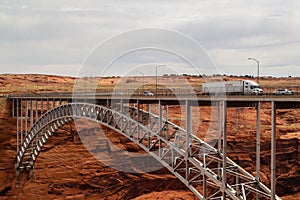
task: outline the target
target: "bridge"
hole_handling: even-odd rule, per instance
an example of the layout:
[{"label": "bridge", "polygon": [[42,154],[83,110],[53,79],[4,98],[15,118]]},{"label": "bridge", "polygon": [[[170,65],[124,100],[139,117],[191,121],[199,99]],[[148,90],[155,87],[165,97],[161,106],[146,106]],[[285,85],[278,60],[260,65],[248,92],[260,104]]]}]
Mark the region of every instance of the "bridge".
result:
[{"label": "bridge", "polygon": [[[300,108],[300,98],[293,96],[286,97],[258,96],[237,96],[217,97],[212,98],[208,96],[194,97],[183,96],[179,97],[161,96],[136,96],[132,97],[120,96],[112,96],[108,94],[72,94],[64,93],[54,94],[9,95],[9,99],[12,104],[12,115],[16,118],[17,126],[17,140],[16,171],[21,172],[34,169],[34,165],[44,145],[56,130],[75,119],[83,118],[97,122],[128,138],[156,159],[182,182],[200,199],[281,199],[275,194],[276,180],[276,109],[295,109]],[[257,111],[256,116],[257,127],[256,144],[256,173],[255,177],[227,157],[227,131],[226,127],[227,117],[227,111],[228,107],[255,107]],[[266,187],[260,180],[260,110],[263,103],[271,103],[271,188]],[[218,125],[216,145],[212,146],[199,138],[192,132],[192,107],[209,106],[217,108]],[[169,105],[182,105],[185,110],[185,129],[176,125],[168,120],[168,109]],[[142,110],[142,105],[157,105],[159,114],[153,114],[150,109]]]}]

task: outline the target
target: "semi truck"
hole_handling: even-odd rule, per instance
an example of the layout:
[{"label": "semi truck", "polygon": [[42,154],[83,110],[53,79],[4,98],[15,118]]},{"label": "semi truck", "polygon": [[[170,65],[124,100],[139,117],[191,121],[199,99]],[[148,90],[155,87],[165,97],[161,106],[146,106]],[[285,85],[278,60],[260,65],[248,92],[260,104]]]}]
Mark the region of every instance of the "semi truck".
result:
[{"label": "semi truck", "polygon": [[202,87],[202,94],[246,94],[244,95],[251,94],[261,94],[264,92],[263,91],[257,83],[253,81],[249,80],[236,80],[238,81],[234,81],[214,82],[203,82]]}]

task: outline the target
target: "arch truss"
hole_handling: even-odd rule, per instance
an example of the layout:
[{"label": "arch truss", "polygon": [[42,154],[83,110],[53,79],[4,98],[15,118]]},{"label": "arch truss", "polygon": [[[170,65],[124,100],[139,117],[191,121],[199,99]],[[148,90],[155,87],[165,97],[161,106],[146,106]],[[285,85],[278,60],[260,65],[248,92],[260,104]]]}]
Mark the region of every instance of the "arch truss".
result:
[{"label": "arch truss", "polygon": [[270,190],[263,184],[227,157],[221,152],[217,150],[191,133],[160,117],[138,109],[131,109],[131,114],[128,113],[129,108],[113,109],[107,107],[94,104],[84,103],[68,103],[70,104],[61,105],[50,110],[43,114],[33,125],[23,141],[16,156],[16,166],[17,170],[26,169],[32,169],[43,146],[55,131],[67,123],[78,118],[83,118],[98,122],[110,128],[123,135],[138,145],[161,163],[182,182],[200,199],[252,199],[256,198],[263,199],[271,199]]}]

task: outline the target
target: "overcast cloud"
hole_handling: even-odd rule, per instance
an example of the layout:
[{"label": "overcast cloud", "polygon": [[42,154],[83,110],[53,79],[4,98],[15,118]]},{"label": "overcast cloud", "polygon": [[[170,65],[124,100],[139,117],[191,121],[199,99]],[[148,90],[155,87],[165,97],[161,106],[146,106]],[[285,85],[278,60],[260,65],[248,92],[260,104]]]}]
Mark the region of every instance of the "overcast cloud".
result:
[{"label": "overcast cloud", "polygon": [[[54,0],[50,1],[30,0],[26,1],[0,0],[0,73],[44,73],[76,76],[80,70],[80,65],[93,48],[112,37],[121,33],[135,29],[150,27],[173,30],[183,33],[192,38],[197,42],[201,44],[222,74],[244,74],[256,75],[256,63],[246,58],[253,57],[261,62],[261,75],[286,76],[300,76],[300,4],[298,0],[256,0],[252,1],[240,0],[224,0],[164,1],[153,0],[149,1],[127,0],[110,1],[100,0],[77,1],[71,0]],[[160,55],[156,53],[146,54],[137,59],[132,55],[122,59],[110,73],[116,75],[122,75],[128,73],[122,66],[130,66],[145,65],[149,63],[165,63],[169,68],[184,67],[183,63],[171,56]],[[190,51],[189,46],[181,45],[186,51]],[[89,73],[95,75],[94,70]]]}]

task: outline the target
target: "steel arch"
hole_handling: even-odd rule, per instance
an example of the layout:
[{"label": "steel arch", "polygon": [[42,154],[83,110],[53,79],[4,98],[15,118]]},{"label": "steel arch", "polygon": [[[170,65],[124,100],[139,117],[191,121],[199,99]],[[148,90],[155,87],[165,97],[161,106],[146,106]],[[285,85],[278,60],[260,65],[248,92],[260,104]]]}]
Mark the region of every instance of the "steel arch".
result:
[{"label": "steel arch", "polygon": [[[190,148],[186,148],[186,131],[183,129],[168,121],[163,120],[163,126],[161,130],[158,129],[158,117],[149,113],[144,112],[149,118],[149,123],[145,124],[139,123],[136,119],[137,114],[129,116],[113,109],[98,105],[85,103],[71,103],[56,107],[42,115],[35,123],[24,140],[18,153],[16,159],[16,169],[33,168],[36,160],[43,146],[54,132],[65,124],[77,118],[85,118],[97,122],[118,132],[137,144],[143,149],[160,162],[176,176],[181,181],[200,199],[223,199],[222,193],[226,193],[226,198],[233,199],[247,199],[257,195],[264,199],[271,199],[270,190],[259,181],[255,180],[255,178],[227,157],[226,172],[229,176],[236,178],[231,183],[222,181],[223,174],[222,167],[223,155],[214,148],[192,134],[189,136]],[[166,129],[170,132],[173,134],[167,134]],[[206,192],[208,187],[210,193]]]}]

